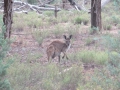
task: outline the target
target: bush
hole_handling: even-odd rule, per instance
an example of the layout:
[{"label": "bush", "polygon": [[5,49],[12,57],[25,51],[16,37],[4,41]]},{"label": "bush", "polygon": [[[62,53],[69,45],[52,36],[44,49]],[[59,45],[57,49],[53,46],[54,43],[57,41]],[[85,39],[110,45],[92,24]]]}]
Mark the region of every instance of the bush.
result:
[{"label": "bush", "polygon": [[86,14],[82,13],[82,15],[76,17],[75,19],[75,23],[77,24],[81,24],[84,23],[82,24],[87,25],[89,21],[88,15],[85,13]]},{"label": "bush", "polygon": [[101,65],[105,65],[106,63],[107,61],[108,63],[108,54],[105,52],[100,51],[102,52],[98,51],[96,51],[92,50],[90,51],[84,50],[80,51],[75,53],[76,54],[73,53],[69,54],[70,59],[74,61],[75,62],[83,61],[81,62],[85,64],[90,64]]},{"label": "bush", "polygon": [[109,35],[104,38],[106,38],[106,42],[107,44],[106,45],[108,49],[109,53],[108,51],[109,59],[109,64],[110,64],[117,67],[118,66],[120,65],[119,63],[120,61],[119,62],[120,56],[119,57],[120,53],[120,38],[119,40],[120,35],[119,33],[119,35],[115,37],[111,36],[109,36]]},{"label": "bush", "polygon": [[98,33],[99,29],[98,27],[96,28],[97,27],[93,27],[88,30],[90,30],[90,34]]},{"label": "bush", "polygon": [[112,28],[110,24],[106,23],[103,24],[103,29],[107,30],[111,30],[111,28]]},{"label": "bush", "polygon": [[61,81],[61,86],[59,90],[77,90],[75,89],[79,86],[77,85],[82,82],[82,77],[83,79],[82,72],[82,68],[81,68],[77,66],[74,67],[68,71],[67,72],[63,72],[60,76],[61,78],[60,83]]},{"label": "bush", "polygon": [[[6,71],[10,64],[11,63],[9,63],[5,61],[4,60],[5,56],[6,58],[6,54],[8,50],[9,45],[8,47],[8,41],[4,39],[4,34],[3,33],[5,29],[4,25],[1,30],[2,30],[0,33],[0,90],[11,90],[10,84],[8,80],[6,78]],[[2,16],[0,16],[0,26],[2,26],[3,25],[2,20]],[[3,31],[3,32],[2,33],[2,31]]]},{"label": "bush", "polygon": [[76,19],[75,17],[75,23],[77,24],[81,24],[82,22],[82,18],[81,17],[77,17]]},{"label": "bush", "polygon": [[86,41],[86,45],[88,45],[88,46],[95,43],[95,40],[90,38],[89,37]]},{"label": "bush", "polygon": [[58,25],[54,28],[53,33],[55,36],[56,37],[60,35],[64,35],[63,34],[65,31],[63,27],[62,29],[62,27]]},{"label": "bush", "polygon": [[115,15],[111,17],[112,21],[113,24],[116,25],[119,23],[120,23],[120,16],[116,15]]},{"label": "bush", "polygon": [[41,45],[44,39],[48,36],[50,32],[46,31],[45,33],[45,31],[41,31],[38,29],[39,30],[33,31],[33,36],[35,40],[40,44],[38,45]]},{"label": "bush", "polygon": [[100,90],[119,90],[120,88],[120,79],[119,81],[120,75],[120,37],[119,39],[120,35],[120,34],[117,36],[113,36],[107,35],[104,39],[106,40],[105,44],[108,51],[108,63],[107,61],[105,67],[99,69],[95,69],[94,73],[92,76],[91,74],[90,83],[91,81],[90,86],[96,90],[97,90],[99,89],[95,89],[99,86]]}]

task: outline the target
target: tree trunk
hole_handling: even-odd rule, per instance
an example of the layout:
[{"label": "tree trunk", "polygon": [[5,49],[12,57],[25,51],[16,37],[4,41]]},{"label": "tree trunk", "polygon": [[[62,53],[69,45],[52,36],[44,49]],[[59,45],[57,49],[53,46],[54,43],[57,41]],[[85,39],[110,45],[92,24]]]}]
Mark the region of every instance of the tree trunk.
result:
[{"label": "tree trunk", "polygon": [[101,0],[91,0],[91,22],[92,34],[96,33],[98,27],[98,30],[101,30]]},{"label": "tree trunk", "polygon": [[101,26],[102,28],[101,23],[101,0],[95,0],[97,1],[96,4],[96,21],[98,29],[101,30]]},{"label": "tree trunk", "polygon": [[62,6],[63,9],[67,8],[66,7],[67,2],[68,4],[68,0],[62,0],[63,5]]},{"label": "tree trunk", "polygon": [[10,38],[11,33],[12,19],[12,4],[13,4],[12,0],[4,0],[4,11],[3,20],[6,31],[5,29],[4,34],[4,38],[7,39],[5,38]]}]

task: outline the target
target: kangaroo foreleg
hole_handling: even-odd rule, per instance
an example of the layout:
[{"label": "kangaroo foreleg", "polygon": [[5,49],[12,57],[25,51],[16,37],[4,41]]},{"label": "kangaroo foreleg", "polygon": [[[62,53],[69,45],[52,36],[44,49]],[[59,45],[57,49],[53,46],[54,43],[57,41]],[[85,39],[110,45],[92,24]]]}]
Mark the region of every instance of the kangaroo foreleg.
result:
[{"label": "kangaroo foreleg", "polygon": [[64,54],[62,58],[64,59],[65,55],[67,60],[68,58],[68,57],[64,51],[63,54]]}]

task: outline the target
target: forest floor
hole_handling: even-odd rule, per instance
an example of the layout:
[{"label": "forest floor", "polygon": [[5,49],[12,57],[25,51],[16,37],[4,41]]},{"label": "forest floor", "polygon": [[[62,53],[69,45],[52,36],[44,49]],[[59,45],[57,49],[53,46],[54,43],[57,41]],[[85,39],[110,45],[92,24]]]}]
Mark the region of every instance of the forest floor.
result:
[{"label": "forest floor", "polygon": [[[72,12],[62,11],[58,13],[58,17],[57,20],[54,16],[53,12],[48,12],[48,11],[41,14],[43,15],[36,14],[36,12],[31,12],[28,14],[14,14],[13,17],[14,21],[12,29],[11,42],[10,48],[7,59],[5,60],[13,59],[13,63],[12,64],[8,69],[8,73],[7,77],[8,77],[14,89],[15,90],[94,90],[109,90],[112,86],[111,84],[106,88],[110,88],[108,89],[101,89],[102,87],[107,86],[108,86],[108,83],[104,83],[104,86],[102,86],[104,81],[102,76],[98,75],[98,72],[103,73],[104,73],[104,77],[106,75],[108,70],[106,70],[106,62],[108,62],[108,48],[104,45],[108,44],[104,42],[107,35],[111,37],[117,36],[119,31],[119,23],[116,27],[113,23],[113,18],[109,18],[107,14],[103,15],[106,19],[104,19],[103,27],[102,31],[98,32],[95,34],[91,35],[90,32],[91,32],[90,25],[90,14],[89,14],[85,12]],[[60,58],[62,59],[61,60],[59,64],[58,59],[57,57],[50,62],[48,62],[47,58],[46,49],[51,42],[57,39],[63,39],[63,35],[69,35],[72,34],[73,36],[71,40],[71,47],[68,51],[67,53],[69,60]],[[102,82],[101,86],[95,84],[97,83],[93,81],[93,77],[97,78],[97,82],[100,78]],[[83,21],[85,20],[89,23],[86,25],[82,24],[84,23],[79,23],[79,21]],[[110,24],[108,26],[108,19],[110,20]],[[110,78],[113,79],[113,77],[109,75]],[[33,20],[33,17],[37,17],[35,18]],[[110,90],[114,90],[116,89],[112,89]],[[116,52],[112,52],[115,53],[116,55]],[[72,18],[67,18],[70,17]],[[110,30],[105,30],[108,29]],[[78,78],[80,79],[75,79]]]},{"label": "forest floor", "polygon": [[[19,54],[19,56],[21,56],[20,62],[22,63],[26,62],[33,63],[40,63],[42,64],[49,63],[47,59],[46,49],[49,44],[53,41],[56,40],[63,39],[63,36],[58,36],[57,38],[53,36],[51,37],[47,37],[47,38],[43,40],[42,44],[40,46],[39,44],[34,38],[32,34],[24,31],[20,32],[13,32],[11,36],[11,40],[13,40],[13,42],[11,44],[11,48],[9,53],[10,55]],[[99,51],[103,51],[106,49],[103,46],[99,45],[98,44],[101,39],[99,39],[103,36],[102,35],[107,33],[108,35],[108,33],[114,35],[118,34],[118,31],[114,26],[112,30],[108,31],[103,31],[101,35],[101,33],[92,35],[88,32],[89,27],[88,26],[84,26],[81,28],[85,30],[79,33],[74,36],[73,35],[72,45],[68,52],[67,52],[68,54],[73,53],[77,53],[78,51],[89,50],[87,51],[91,50],[95,50],[96,52]],[[35,58],[31,58],[28,62],[27,56],[28,58],[28,54],[31,54],[33,56],[36,54],[40,55]],[[62,65],[63,64],[65,64],[67,66],[71,66],[73,62],[71,62],[68,60],[67,59],[67,63],[64,63],[61,58]],[[56,56],[56,58],[51,61],[57,63],[58,63],[58,59]],[[99,38],[95,40],[94,38]],[[87,41],[88,39],[88,43]]]}]

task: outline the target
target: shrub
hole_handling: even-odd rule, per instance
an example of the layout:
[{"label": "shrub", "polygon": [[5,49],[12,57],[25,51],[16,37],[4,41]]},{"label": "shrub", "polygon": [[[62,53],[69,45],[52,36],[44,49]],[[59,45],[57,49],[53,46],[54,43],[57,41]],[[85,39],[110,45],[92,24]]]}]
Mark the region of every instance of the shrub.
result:
[{"label": "shrub", "polygon": [[87,25],[89,21],[89,18],[87,14],[86,13],[82,13],[82,15],[76,17],[75,19],[75,23],[77,24],[81,24],[84,23],[82,24]]},{"label": "shrub", "polygon": [[77,24],[81,24],[82,22],[82,18],[81,17],[77,17],[76,19],[75,17],[75,23]]},{"label": "shrub", "polygon": [[19,32],[23,31],[25,26],[26,26],[25,22],[23,22],[19,21],[19,22],[13,24],[13,30]]},{"label": "shrub", "polygon": [[54,16],[54,12],[52,11],[47,11],[43,12],[44,15],[49,16],[49,17]]},{"label": "shrub", "polygon": [[105,52],[96,51],[92,50],[91,51],[84,50],[80,51],[75,53],[76,54],[72,53],[69,55],[70,59],[74,59],[72,60],[76,62],[81,61],[85,64],[90,64],[101,65],[105,65],[106,62],[108,62],[108,54]]},{"label": "shrub", "polygon": [[58,25],[53,29],[53,33],[56,37],[60,35],[63,35],[64,31],[65,32],[64,28],[63,28],[59,25]]},{"label": "shrub", "polygon": [[116,15],[115,15],[111,17],[112,21],[113,24],[116,25],[120,23],[120,16]]},{"label": "shrub", "polygon": [[109,53],[108,51],[109,58],[109,61],[111,65],[118,66],[119,66],[119,57],[120,59],[119,55],[120,51],[119,52],[120,46],[120,38],[119,40],[120,35],[119,33],[119,35],[115,37],[111,36],[109,36],[109,35],[105,37],[107,45],[106,43],[106,45],[108,48]]},{"label": "shrub", "polygon": [[107,30],[111,30],[111,28],[112,28],[110,24],[104,23],[103,25],[103,29]]},{"label": "shrub", "polygon": [[79,30],[80,26],[78,25],[72,26],[68,25],[67,29],[67,33],[70,35],[77,36],[75,35],[79,34]]},{"label": "shrub", "polygon": [[86,45],[90,46],[88,45],[93,44],[96,42],[92,39],[88,38],[86,41]]},{"label": "shrub", "polygon": [[61,83],[60,89],[58,90],[77,90],[75,89],[79,86],[77,85],[82,82],[82,77],[83,79],[82,72],[82,68],[81,68],[78,66],[74,66],[73,68],[66,72],[64,72],[60,75],[61,79],[60,81]]},{"label": "shrub", "polygon": [[90,30],[90,34],[98,33],[99,29],[98,27],[96,28],[97,27],[93,27],[88,30]]},{"label": "shrub", "polygon": [[[63,10],[59,12],[58,13],[58,19],[57,17],[58,22],[63,23],[65,23],[71,20],[71,19],[70,12],[67,12]],[[69,16],[70,18],[68,18]]]},{"label": "shrub", "polygon": [[83,24],[86,25],[87,25],[89,21],[87,20],[89,19],[83,19]]},{"label": "shrub", "polygon": [[7,60],[4,61],[5,56],[6,58],[6,54],[7,52],[9,47],[8,42],[9,41],[4,39],[4,36],[3,31],[4,33],[5,27],[3,25],[2,18],[1,14],[0,16],[0,26],[2,26],[3,26],[2,29],[1,29],[3,32],[0,32],[0,90],[11,90],[10,82],[6,79],[6,71],[10,64],[10,62],[5,61]]},{"label": "shrub", "polygon": [[100,52],[90,51],[83,51],[79,52],[80,53],[76,56],[79,56],[77,57],[81,59],[83,63],[93,63],[98,65],[101,64],[99,65],[104,65],[108,59],[108,55],[104,52]]},{"label": "shrub", "polygon": [[33,31],[33,36],[35,39],[39,44],[40,45],[41,45],[44,39],[48,36],[50,32],[46,31],[40,31],[39,29],[35,31]]},{"label": "shrub", "polygon": [[120,75],[120,38],[119,40],[120,34],[117,36],[113,36],[107,35],[104,39],[106,40],[105,44],[107,49],[108,49],[108,63],[107,61],[105,67],[100,69],[101,70],[97,69],[95,70],[93,75],[92,75],[90,80],[92,84],[93,87],[96,88],[97,88],[98,85],[102,90],[119,90],[120,88],[120,79],[119,81]]}]

